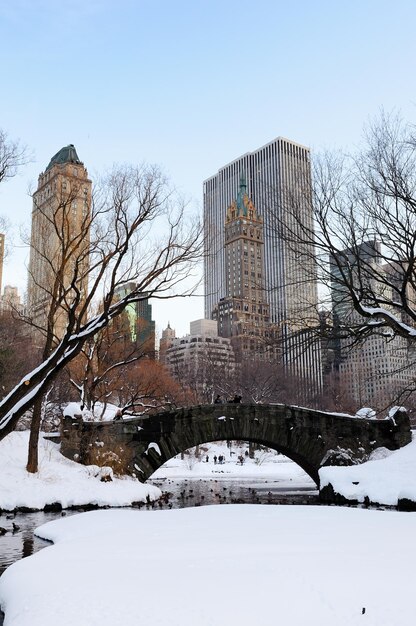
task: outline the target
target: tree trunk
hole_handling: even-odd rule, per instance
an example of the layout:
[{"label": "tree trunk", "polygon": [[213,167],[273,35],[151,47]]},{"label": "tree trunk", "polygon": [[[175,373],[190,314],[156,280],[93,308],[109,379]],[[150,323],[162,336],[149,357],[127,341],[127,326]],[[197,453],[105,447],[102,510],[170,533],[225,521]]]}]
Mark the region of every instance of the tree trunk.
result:
[{"label": "tree trunk", "polygon": [[43,396],[39,396],[35,401],[33,405],[33,413],[30,430],[30,434],[28,452],[28,460],[26,469],[30,473],[36,473],[38,470],[38,445],[42,414],[42,402]]}]

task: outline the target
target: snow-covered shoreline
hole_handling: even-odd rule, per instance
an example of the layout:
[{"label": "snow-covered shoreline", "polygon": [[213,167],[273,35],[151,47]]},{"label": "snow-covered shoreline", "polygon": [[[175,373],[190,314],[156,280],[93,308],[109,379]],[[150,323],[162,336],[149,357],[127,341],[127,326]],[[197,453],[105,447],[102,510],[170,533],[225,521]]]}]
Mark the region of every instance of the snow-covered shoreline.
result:
[{"label": "snow-covered shoreline", "polygon": [[[83,466],[62,456],[59,451],[59,445],[41,437],[39,455],[39,470],[37,474],[28,474],[25,469],[29,432],[13,432],[0,442],[0,511],[57,509],[78,508],[126,507],[160,497],[162,491],[150,484],[143,484],[132,477],[116,477],[111,474],[111,470],[94,466]],[[396,452],[380,448],[375,451],[371,460],[363,464],[346,467],[325,467],[320,469],[321,490],[327,488],[335,495],[332,501],[378,504],[400,508],[400,503],[405,501],[416,507],[416,439]],[[232,451],[223,443],[215,442],[201,448],[202,452],[198,460],[187,454],[182,461],[177,457],[170,460],[153,475],[154,479],[167,477],[173,480],[185,479],[232,479],[238,481],[254,479],[271,479],[278,476],[282,481],[296,479],[302,486],[314,489],[315,484],[300,467],[274,452],[256,452],[256,459],[250,459],[244,455],[244,450],[235,446]],[[214,456],[223,458],[223,463],[214,463]],[[108,482],[102,481],[108,474],[113,479]],[[242,463],[237,462],[239,457],[243,459]]]},{"label": "snow-covered shoreline", "polygon": [[416,439],[414,435],[412,442],[397,451],[390,451],[383,448],[375,450],[372,460],[362,464],[345,467],[324,467],[319,470],[321,491],[329,488],[340,502],[364,503],[405,508],[402,503],[406,502],[409,509],[416,510]]},{"label": "snow-covered shoreline", "polygon": [[51,522],[39,528],[38,534],[54,542],[52,546],[9,567],[0,579],[0,603],[5,613],[5,626],[128,626],[160,624],[164,626],[221,626],[225,624],[274,626],[279,623],[295,626],[362,626],[414,626],[413,574],[416,546],[413,539],[416,514],[334,507],[292,506],[229,505],[159,511],[111,510],[83,513]]},{"label": "snow-covered shoreline", "polygon": [[0,510],[6,511],[23,510],[43,510],[52,506],[59,508],[114,507],[129,507],[134,503],[157,499],[162,494],[157,487],[142,483],[131,477],[118,478],[113,476],[110,482],[102,482],[101,477],[111,474],[110,469],[104,470],[95,466],[83,466],[62,456],[59,451],[59,445],[41,437],[39,449],[39,471],[35,474],[29,474],[25,469],[27,455],[29,431],[11,433],[0,442]]}]

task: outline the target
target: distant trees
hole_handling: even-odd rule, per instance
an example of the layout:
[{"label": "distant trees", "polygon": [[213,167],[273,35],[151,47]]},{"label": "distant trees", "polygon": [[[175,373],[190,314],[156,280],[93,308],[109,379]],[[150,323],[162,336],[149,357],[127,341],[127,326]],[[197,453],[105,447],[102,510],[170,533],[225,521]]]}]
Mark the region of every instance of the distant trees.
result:
[{"label": "distant trees", "polygon": [[276,362],[258,361],[243,361],[236,373],[236,388],[241,395],[243,402],[259,404],[266,403],[277,403],[294,404],[298,403],[301,385],[305,383],[292,374],[281,364]]},{"label": "distant trees", "polygon": [[98,404],[103,414],[107,403],[114,403],[119,409],[119,415],[143,414],[181,402],[184,395],[178,383],[172,379],[163,365],[154,359],[154,349],[149,354],[149,342],[139,343],[131,339],[129,323],[124,311],[116,320],[87,341],[81,352],[68,366],[71,384],[78,392],[82,410],[87,409],[94,413]]},{"label": "distant trees", "polygon": [[258,359],[245,360],[236,364],[219,360],[217,353],[208,350],[200,351],[197,360],[185,360],[170,364],[172,375],[181,387],[184,393],[183,400],[189,404],[210,404],[219,396],[223,402],[232,401],[236,395],[241,396],[242,402],[258,404],[271,402],[280,403],[296,403],[299,398],[299,388],[306,383],[293,375],[279,362]]},{"label": "distant trees", "polygon": [[[50,258],[43,249],[38,251],[50,269],[51,283],[44,285],[47,305],[45,326],[38,328],[43,354],[37,367],[27,373],[0,403],[0,439],[13,429],[19,417],[29,407],[41,401],[42,396],[60,371],[80,353],[85,343],[105,328],[132,303],[149,298],[170,298],[176,295],[188,296],[194,290],[193,271],[200,258],[202,238],[201,226],[196,218],[188,217],[184,206],[173,192],[158,168],[144,165],[140,167],[116,167],[95,189],[91,211],[85,213],[79,228],[75,230],[67,227],[73,200],[70,195],[59,197],[56,211],[45,213],[44,217],[53,228],[59,243],[59,251]],[[28,471],[37,471],[37,444],[40,422],[37,418],[32,423],[32,433],[28,466]],[[117,288],[129,282],[136,286],[122,298],[115,298]],[[59,319],[62,335],[58,336],[55,331]],[[98,311],[94,316],[89,313],[94,304]],[[88,284],[88,290],[79,286]]]}]

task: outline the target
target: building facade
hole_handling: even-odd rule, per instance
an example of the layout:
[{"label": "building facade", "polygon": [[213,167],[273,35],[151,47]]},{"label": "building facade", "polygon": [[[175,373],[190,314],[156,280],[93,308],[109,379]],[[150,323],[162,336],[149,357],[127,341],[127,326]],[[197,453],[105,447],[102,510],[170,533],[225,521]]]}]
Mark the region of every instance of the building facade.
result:
[{"label": "building facade", "polygon": [[[382,333],[370,335],[357,343],[351,337],[342,338],[341,326],[353,329],[362,325],[362,319],[352,305],[348,290],[343,283],[342,273],[349,275],[352,282],[358,281],[361,286],[375,293],[382,289],[381,295],[387,302],[393,300],[394,296],[392,288],[392,266],[383,265],[380,253],[381,245],[377,240],[369,240],[357,245],[356,249],[340,251],[336,259],[331,259],[333,316],[334,324],[334,363],[335,379],[340,388],[340,393],[344,394],[357,409],[365,406],[381,411],[401,400],[404,401],[413,388],[416,375],[416,353],[411,341],[399,336],[386,336]],[[365,271],[357,275],[358,266],[365,267]],[[385,284],[379,279],[386,275]]]},{"label": "building facade", "polygon": [[77,154],[75,147],[71,144],[63,148],[53,156],[45,171],[39,175],[37,189],[33,196],[28,288],[28,314],[39,329],[46,329],[48,313],[53,302],[61,303],[53,317],[53,332],[58,339],[64,332],[66,325],[66,309],[80,293],[82,298],[86,296],[88,285],[89,255],[89,230],[91,207],[91,192],[92,184],[87,171]]},{"label": "building facade", "polygon": [[[148,298],[144,298],[137,302],[129,303],[126,307],[121,316],[121,322],[123,325],[124,331],[128,336],[128,340],[135,344],[143,353],[153,358],[155,355],[155,322],[152,318],[152,308]],[[133,291],[136,287],[135,283],[130,282],[115,289],[115,297],[119,299],[123,298]]]},{"label": "building facade", "polygon": [[219,337],[217,330],[217,323],[212,320],[201,319],[190,323],[190,334],[180,338],[175,338],[170,335],[169,340],[170,344],[165,353],[165,363],[171,375],[188,389],[195,393],[195,400],[211,403],[217,395],[223,393],[225,378],[233,378],[235,372],[236,362],[230,339]]},{"label": "building facade", "polygon": [[168,321],[168,325],[166,329],[162,330],[162,336],[159,342],[159,359],[162,363],[166,364],[166,353],[168,349],[172,346],[173,341],[176,337],[176,333],[174,329],[172,329]]},{"label": "building facade", "polygon": [[319,393],[322,383],[320,349],[319,345],[308,332],[308,328],[317,327],[319,323],[317,308],[317,286],[315,266],[312,259],[302,255],[302,251],[296,248],[281,234],[283,225],[295,234],[303,224],[307,229],[313,230],[310,153],[308,148],[283,138],[278,138],[255,151],[244,155],[222,168],[213,176],[204,182],[204,210],[205,250],[204,260],[205,316],[211,317],[218,302],[227,296],[228,267],[224,223],[225,210],[233,203],[242,174],[246,179],[246,192],[263,220],[264,235],[263,258],[263,281],[269,307],[269,318],[272,325],[280,326],[282,339],[282,359],[290,372],[304,380],[311,393]]},{"label": "building facade", "polygon": [[21,300],[17,287],[6,285],[4,288],[3,293],[0,297],[0,313],[8,312],[20,314],[24,314],[24,307]]},{"label": "building facade", "polygon": [[230,338],[238,362],[248,359],[278,361],[278,348],[277,325],[273,327],[270,321],[270,310],[264,283],[264,269],[263,250],[264,246],[263,227],[263,220],[247,193],[247,187],[244,175],[241,175],[238,195],[227,209],[225,222],[226,294],[213,310],[212,316],[218,323],[218,332],[220,336]]}]

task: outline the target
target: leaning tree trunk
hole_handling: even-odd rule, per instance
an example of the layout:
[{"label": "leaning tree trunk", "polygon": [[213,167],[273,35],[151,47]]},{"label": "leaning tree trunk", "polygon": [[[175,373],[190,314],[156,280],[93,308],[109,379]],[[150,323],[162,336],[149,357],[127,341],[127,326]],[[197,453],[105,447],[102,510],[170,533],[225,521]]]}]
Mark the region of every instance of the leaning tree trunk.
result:
[{"label": "leaning tree trunk", "polygon": [[28,452],[28,460],[26,469],[30,473],[36,473],[38,470],[38,446],[42,415],[42,404],[43,396],[39,396],[35,401],[33,405],[33,413],[30,430],[30,434]]}]

